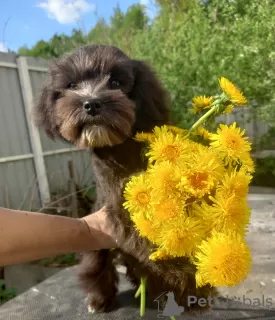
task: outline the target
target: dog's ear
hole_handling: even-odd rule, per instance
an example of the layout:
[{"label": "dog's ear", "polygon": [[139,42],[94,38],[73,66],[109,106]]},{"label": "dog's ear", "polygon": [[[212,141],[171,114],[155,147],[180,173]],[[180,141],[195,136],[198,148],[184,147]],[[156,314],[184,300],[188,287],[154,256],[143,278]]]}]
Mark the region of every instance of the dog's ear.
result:
[{"label": "dog's ear", "polygon": [[59,135],[56,127],[54,114],[55,94],[52,89],[51,90],[49,85],[45,85],[42,89],[40,96],[37,97],[35,105],[32,111],[32,119],[34,123],[37,127],[39,127],[43,128],[47,135],[52,139],[53,139]]},{"label": "dog's ear", "polygon": [[159,126],[170,123],[170,98],[167,92],[163,87],[160,82],[157,78],[153,70],[143,61],[133,60],[134,80],[134,85],[133,89],[131,93],[131,97],[136,103],[136,120],[135,129],[139,131],[151,131],[155,126]]}]

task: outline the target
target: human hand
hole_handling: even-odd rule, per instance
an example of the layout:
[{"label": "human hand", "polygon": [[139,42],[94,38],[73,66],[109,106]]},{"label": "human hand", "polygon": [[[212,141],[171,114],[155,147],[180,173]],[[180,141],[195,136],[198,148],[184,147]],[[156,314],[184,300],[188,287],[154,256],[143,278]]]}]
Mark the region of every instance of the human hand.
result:
[{"label": "human hand", "polygon": [[94,240],[92,241],[96,241],[98,245],[98,247],[107,248],[113,248],[117,246],[116,239],[115,241],[115,236],[113,233],[110,225],[108,225],[107,214],[105,208],[105,206],[98,211],[88,215],[80,219],[81,220],[85,222],[89,229],[90,233]]}]

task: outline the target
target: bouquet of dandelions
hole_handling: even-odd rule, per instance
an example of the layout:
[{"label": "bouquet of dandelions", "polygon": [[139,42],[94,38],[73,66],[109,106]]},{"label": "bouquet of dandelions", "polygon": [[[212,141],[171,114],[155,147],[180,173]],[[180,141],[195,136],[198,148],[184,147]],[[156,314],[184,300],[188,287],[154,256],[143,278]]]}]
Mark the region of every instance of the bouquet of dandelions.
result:
[{"label": "bouquet of dandelions", "polygon": [[[155,127],[153,133],[138,133],[134,139],[147,143],[148,168],[146,172],[131,178],[124,191],[125,200],[124,207],[128,209],[131,218],[140,235],[147,238],[157,249],[151,254],[150,259],[154,260],[175,257],[189,257],[191,262],[196,266],[196,281],[198,287],[208,284],[215,286],[233,286],[243,281],[251,269],[251,253],[245,241],[245,235],[250,218],[250,209],[247,204],[248,189],[254,170],[253,162],[250,155],[251,145],[244,136],[244,132],[234,124],[228,126],[221,124],[216,132],[209,132],[203,126],[210,119],[218,115],[231,112],[236,107],[244,105],[248,102],[243,94],[238,90],[232,82],[223,77],[218,80],[222,94],[210,97],[200,96],[193,99],[193,113],[203,113],[200,119],[193,125],[189,131],[177,127],[169,126]],[[142,278],[136,297],[141,296],[140,313],[143,317],[145,310],[145,291],[146,279]]]}]

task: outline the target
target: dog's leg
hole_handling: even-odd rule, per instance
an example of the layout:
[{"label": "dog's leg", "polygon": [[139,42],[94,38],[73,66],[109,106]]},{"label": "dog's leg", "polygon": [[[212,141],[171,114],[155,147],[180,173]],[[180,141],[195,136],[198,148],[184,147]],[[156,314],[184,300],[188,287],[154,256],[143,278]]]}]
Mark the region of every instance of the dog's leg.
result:
[{"label": "dog's leg", "polygon": [[113,253],[109,250],[101,250],[99,251],[94,251],[84,254],[80,267],[79,277],[81,285],[85,291],[88,295],[88,308],[89,312],[106,312],[110,311],[115,308],[116,302],[116,297],[118,281],[118,275],[115,267],[113,264]]}]

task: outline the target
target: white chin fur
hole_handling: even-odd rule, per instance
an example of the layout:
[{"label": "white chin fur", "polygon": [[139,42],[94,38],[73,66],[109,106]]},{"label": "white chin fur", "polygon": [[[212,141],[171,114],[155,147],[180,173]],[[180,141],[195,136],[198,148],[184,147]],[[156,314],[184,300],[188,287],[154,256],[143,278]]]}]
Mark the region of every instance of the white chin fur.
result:
[{"label": "white chin fur", "polygon": [[84,129],[78,142],[79,147],[86,147],[84,148],[90,147],[99,148],[108,146],[112,146],[124,142],[117,136],[116,136],[114,132],[109,132],[111,131],[104,126],[101,125],[97,126],[92,126]]}]

